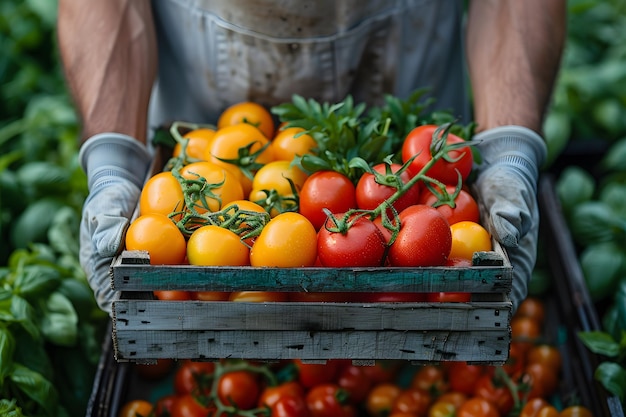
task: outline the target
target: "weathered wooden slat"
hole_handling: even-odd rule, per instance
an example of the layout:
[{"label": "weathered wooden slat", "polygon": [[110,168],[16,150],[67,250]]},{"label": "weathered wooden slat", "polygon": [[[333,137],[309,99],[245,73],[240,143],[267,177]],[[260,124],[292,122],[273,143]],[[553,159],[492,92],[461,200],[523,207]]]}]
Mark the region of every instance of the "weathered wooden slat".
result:
[{"label": "weathered wooden slat", "polygon": [[195,302],[128,300],[117,300],[113,305],[116,329],[140,332],[159,330],[178,330],[183,331],[206,330],[231,330],[338,331],[363,330],[428,331],[432,330],[491,331],[505,332],[510,321],[511,301],[480,303],[375,303],[371,304],[351,303],[230,302]]},{"label": "weathered wooden slat", "polygon": [[382,359],[400,359],[424,362],[463,361],[495,364],[503,364],[508,357],[509,339],[500,332],[470,331],[432,331],[420,332],[374,331],[370,332],[358,330],[337,332],[303,331],[286,332],[282,331],[150,331],[142,332],[117,330],[113,331],[117,340],[116,357],[118,361],[134,361],[140,358],[188,358],[209,360],[223,358],[259,359],[263,360],[306,359],[310,360],[342,358],[358,360],[371,358]]},{"label": "weathered wooden slat", "polygon": [[[112,265],[113,274],[112,283],[114,289],[118,291],[175,290],[208,291],[313,291],[352,291],[375,292],[379,291],[394,292],[433,292],[448,291],[509,293],[512,281],[512,267],[500,257],[501,266],[478,266],[453,268],[445,267],[400,268],[289,268],[227,267],[201,267],[185,265],[159,266],[141,264],[136,253],[132,254],[125,252]],[[499,256],[494,252],[490,252],[488,257],[483,258],[491,262]]]}]

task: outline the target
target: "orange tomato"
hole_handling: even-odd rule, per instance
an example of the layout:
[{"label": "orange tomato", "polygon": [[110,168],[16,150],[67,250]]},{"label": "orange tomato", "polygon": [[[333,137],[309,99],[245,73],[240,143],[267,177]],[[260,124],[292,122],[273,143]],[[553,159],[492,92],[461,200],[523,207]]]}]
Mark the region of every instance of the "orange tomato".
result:
[{"label": "orange tomato", "polygon": [[317,143],[313,137],[307,134],[302,133],[305,129],[298,127],[292,127],[279,131],[271,142],[273,152],[275,160],[284,160],[291,161],[297,156],[301,156],[312,153],[312,150],[317,147]]},{"label": "orange tomato", "polygon": [[205,194],[206,204],[199,198],[196,201],[195,208],[198,213],[203,213],[207,211],[215,212],[220,210],[226,204],[235,200],[239,200],[243,198],[243,190],[241,185],[235,176],[227,169],[217,164],[206,161],[202,161],[189,164],[182,168],[180,172],[183,178],[190,180],[198,180],[203,177],[208,185],[203,188],[208,189],[213,196]]},{"label": "orange tomato", "polygon": [[156,290],[152,292],[158,300],[177,301],[186,301],[191,299],[191,295],[188,291],[180,290]]},{"label": "orange tomato", "polygon": [[148,252],[150,256],[150,264],[154,265],[171,264],[181,264],[185,262],[186,248],[186,243],[185,238],[179,228],[167,216],[157,213],[149,213],[138,217],[132,222],[128,228],[125,239],[126,250],[143,250]]},{"label": "orange tomato", "polygon": [[[170,171],[158,173],[151,177],[145,184],[141,192],[139,203],[140,215],[151,213],[159,213],[167,216],[173,212],[182,210],[184,206],[184,198],[181,185]],[[173,219],[178,220],[182,216],[178,216]]]},{"label": "orange tomato", "polygon": [[[273,154],[268,140],[260,130],[251,125],[243,123],[238,125],[228,126],[218,129],[209,147],[205,152],[204,159],[218,165],[228,168],[237,176],[243,187],[245,195],[248,195],[252,186],[252,182],[251,178],[245,175],[241,168],[249,170],[252,175],[256,171],[255,164],[263,165],[274,160]],[[249,147],[248,154],[242,157],[240,153]],[[254,159],[248,156],[260,152]]]},{"label": "orange tomato", "polygon": [[289,293],[285,292],[256,291],[239,291],[237,292],[232,292],[229,298],[230,301],[239,302],[270,302],[268,301],[276,302],[289,301]]},{"label": "orange tomato", "polygon": [[257,103],[248,101],[244,101],[232,105],[225,109],[219,116],[217,124],[218,129],[229,126],[245,123],[256,127],[264,134],[266,138],[271,139],[274,137],[275,129],[274,119],[268,109]]},{"label": "orange tomato", "polygon": [[249,265],[249,249],[240,239],[238,235],[227,229],[214,225],[206,225],[195,230],[191,235],[187,243],[187,257],[191,265],[216,266],[240,266]]},{"label": "orange tomato", "polygon": [[452,224],[450,228],[452,235],[452,246],[448,258],[459,258],[471,260],[475,252],[482,251],[490,251],[492,248],[491,237],[489,233],[484,227],[477,223],[469,221],[463,221]]},{"label": "orange tomato", "polygon": [[[270,189],[276,190],[280,195],[284,196],[293,195],[292,189],[288,179],[292,181],[297,190],[301,189],[308,175],[301,170],[298,166],[292,165],[290,161],[282,160],[277,160],[268,163],[258,170],[253,179],[252,188],[252,194],[261,190]],[[250,201],[255,201],[251,197]]]},{"label": "orange tomato", "polygon": [[195,291],[191,293],[191,299],[195,300],[204,301],[225,301],[229,300],[231,292],[213,291]]},{"label": "orange tomato", "polygon": [[[205,153],[209,145],[215,134],[215,129],[204,128],[200,128],[191,131],[182,136],[186,144],[185,153],[187,158],[201,160],[205,157]],[[183,147],[181,143],[177,142],[173,150],[173,156],[178,157],[181,155]]]},{"label": "orange tomato", "polygon": [[382,417],[390,414],[393,408],[395,402],[402,392],[402,389],[397,385],[393,383],[381,383],[374,386],[369,392],[365,401],[365,407],[369,415],[375,417]]},{"label": "orange tomato", "polygon": [[118,417],[134,417],[141,416],[146,417],[150,415],[152,411],[153,407],[151,403],[145,400],[138,399],[132,400],[124,404],[124,405],[118,414]]},{"label": "orange tomato", "polygon": [[251,266],[284,267],[298,267],[313,266],[317,258],[317,232],[309,220],[301,214],[293,212],[286,212],[278,215],[269,221],[255,241],[250,253]]}]

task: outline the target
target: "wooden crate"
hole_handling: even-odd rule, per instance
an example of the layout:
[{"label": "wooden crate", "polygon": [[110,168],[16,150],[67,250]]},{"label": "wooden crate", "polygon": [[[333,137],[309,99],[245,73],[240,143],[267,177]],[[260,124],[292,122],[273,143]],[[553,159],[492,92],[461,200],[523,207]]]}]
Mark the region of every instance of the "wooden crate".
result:
[{"label": "wooden crate", "polygon": [[[314,268],[202,267],[184,265],[170,266],[150,266],[147,253],[125,251],[112,264],[112,286],[119,296],[113,303],[113,339],[115,356],[118,361],[140,362],[166,358],[212,360],[223,358],[234,358],[268,360],[301,359],[314,362],[330,359],[348,359],[365,364],[377,359],[400,359],[418,362],[465,361],[474,363],[503,364],[508,357],[512,305],[507,295],[511,288],[512,268],[502,248],[496,244],[494,251],[477,253],[472,267],[452,268],[359,268],[342,269]],[[165,301],[153,299],[152,290],[227,291],[292,291],[427,292],[453,291],[472,292],[472,301],[468,303],[431,303],[427,302],[377,303],[285,302]]]}]

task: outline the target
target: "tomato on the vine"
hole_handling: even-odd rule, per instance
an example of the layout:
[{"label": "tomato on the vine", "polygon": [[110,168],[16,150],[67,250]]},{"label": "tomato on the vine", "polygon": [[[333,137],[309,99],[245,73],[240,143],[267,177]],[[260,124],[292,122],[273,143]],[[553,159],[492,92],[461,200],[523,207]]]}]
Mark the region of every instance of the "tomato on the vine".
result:
[{"label": "tomato on the vine", "polygon": [[[410,173],[414,176],[418,174],[432,158],[432,153],[431,148],[433,144],[433,137],[439,126],[433,125],[423,125],[415,128],[407,135],[403,143],[402,150],[402,160],[405,163],[415,156],[408,169]],[[473,157],[469,146],[465,146],[452,150],[447,153],[449,161],[443,158],[439,159],[426,173],[427,176],[440,181],[446,184],[457,184],[460,175],[463,182],[467,179],[472,168],[473,162]],[[446,139],[446,144],[461,143],[465,141],[461,138],[449,132]],[[441,139],[443,131],[438,138]]]},{"label": "tomato on the vine", "polygon": [[366,398],[372,384],[371,380],[368,379],[364,371],[364,367],[350,364],[347,365],[340,368],[336,381],[338,385],[349,393],[349,399],[353,404],[358,405],[362,403]]},{"label": "tomato on the vine", "polygon": [[177,394],[168,394],[170,395],[165,395],[159,398],[156,402],[153,409],[154,417],[168,417],[172,416],[172,413],[174,404],[178,398]]},{"label": "tomato on the vine", "polygon": [[475,386],[474,395],[485,399],[496,405],[501,415],[507,415],[512,410],[514,403],[514,399],[512,394],[507,385],[496,376],[485,374],[478,379]]},{"label": "tomato on the vine", "polygon": [[473,395],[475,386],[477,381],[484,374],[484,368],[479,365],[468,364],[467,362],[461,361],[456,361],[450,362],[446,365],[446,370],[451,391],[457,391],[469,396]]},{"label": "tomato on the vine", "polygon": [[[324,226],[317,232],[317,251],[320,263],[326,267],[373,267],[382,266],[386,250],[386,242],[382,233],[376,225],[366,217],[352,218],[348,220],[347,230],[342,231],[342,223],[345,227],[344,214],[339,214],[334,218],[329,218]],[[340,229],[338,231],[329,229]]]},{"label": "tomato on the vine", "polygon": [[271,410],[271,417],[310,417],[310,414],[306,400],[304,396],[285,396],[280,398],[277,402],[272,405]]},{"label": "tomato on the vine", "polygon": [[195,396],[191,394],[184,394],[179,396],[178,396],[172,405],[171,410],[171,417],[205,417],[211,414],[214,409],[213,405],[208,405],[201,404]]},{"label": "tomato on the vine", "polygon": [[334,381],[337,375],[339,368],[339,362],[333,360],[329,360],[324,364],[304,362],[298,358],[293,361],[296,366],[298,374],[298,380],[305,389],[309,389],[317,385],[329,383]]},{"label": "tomato on the vine", "polygon": [[426,414],[429,406],[431,404],[432,398],[431,394],[427,391],[416,387],[410,387],[401,391],[397,398],[395,400],[392,407],[392,412],[404,412],[413,413],[418,416]]},{"label": "tomato on the vine", "polygon": [[448,390],[448,384],[444,370],[441,366],[435,365],[422,365],[413,376],[411,382],[411,386],[422,389],[435,396],[438,396]]},{"label": "tomato on the vine", "polygon": [[240,182],[232,171],[212,162],[205,161],[201,161],[186,165],[180,171],[181,176],[188,181],[194,182],[198,181],[198,186],[202,186],[202,192],[209,190],[211,194],[198,195],[193,207],[197,212],[201,214],[208,211],[213,212],[220,210],[226,204],[235,200],[240,200],[244,198],[244,194],[242,186]]},{"label": "tomato on the vine", "polygon": [[304,397],[305,392],[303,387],[298,381],[289,381],[273,386],[268,386],[263,389],[259,397],[258,404],[259,407],[267,407],[272,408],[277,401],[284,397]]},{"label": "tomato on the vine", "polygon": [[256,406],[261,392],[261,387],[259,377],[257,374],[251,371],[242,370],[240,371],[232,371],[222,374],[219,378],[217,389],[217,394],[220,401],[226,405],[231,405],[243,410],[248,410]]},{"label": "tomato on the vine", "polygon": [[[185,133],[182,138],[185,145],[185,154],[188,159],[202,160],[205,156],[205,152],[214,136],[216,131],[211,128],[198,128]],[[183,145],[179,142],[177,142],[173,150],[172,155],[174,157],[178,157],[182,155]]]},{"label": "tomato on the vine", "polygon": [[[156,174],[146,181],[142,189],[140,196],[139,205],[140,215],[150,213],[159,213],[167,216],[176,211],[182,211],[184,207],[184,200],[183,191],[180,183],[170,170]],[[173,218],[178,221],[182,216],[179,215]]]},{"label": "tomato on the vine", "polygon": [[290,127],[279,131],[275,136],[271,142],[271,146],[273,150],[274,158],[277,160],[284,160],[291,161],[298,156],[302,156],[306,154],[310,154],[315,147],[317,147],[317,142],[310,135],[303,133],[305,129],[298,127]]},{"label": "tomato on the vine", "polygon": [[210,391],[213,374],[215,370],[215,364],[212,362],[204,362],[185,360],[179,366],[174,375],[174,390],[176,394],[181,395],[190,394],[192,395],[205,394]]},{"label": "tomato on the vine", "polygon": [[401,226],[395,241],[389,248],[388,257],[391,266],[440,266],[446,262],[452,245],[452,237],[449,224],[445,219],[435,208],[424,205],[413,205],[402,211],[399,215]]},{"label": "tomato on the vine", "polygon": [[373,417],[384,417],[390,414],[396,400],[401,395],[402,389],[397,384],[389,382],[384,382],[375,385],[369,392],[365,402],[366,409],[369,415]]},{"label": "tomato on the vine", "polygon": [[[398,188],[401,184],[397,184],[398,178],[402,184],[405,184],[412,178],[408,171],[404,171],[400,174],[396,173],[403,167],[399,164],[391,164],[381,163],[373,166],[373,170],[377,173],[382,176],[383,183],[379,183],[375,174],[367,172],[361,176],[356,186],[356,199],[358,208],[366,210],[373,210],[398,191]],[[417,204],[421,191],[419,182],[406,190],[404,194],[394,201],[392,205],[398,213],[412,205]]]},{"label": "tomato on the vine", "polygon": [[250,249],[243,243],[238,235],[230,230],[216,225],[207,225],[199,228],[194,231],[189,238],[187,244],[187,257],[190,265],[213,266],[245,266],[250,264]]},{"label": "tomato on the vine", "polygon": [[447,198],[441,197],[435,194],[430,189],[425,188],[420,195],[419,203],[435,207],[446,219],[450,225],[462,221],[470,221],[478,223],[480,219],[480,213],[478,203],[469,191],[464,188],[460,188],[454,199],[453,197],[457,192],[456,185],[446,185]]},{"label": "tomato on the vine", "polygon": [[299,212],[308,218],[317,230],[321,228],[327,220],[327,216],[322,209],[326,208],[332,213],[343,213],[351,209],[356,208],[356,189],[353,183],[347,176],[335,171],[317,171],[309,176],[305,181],[300,191],[299,200]]}]

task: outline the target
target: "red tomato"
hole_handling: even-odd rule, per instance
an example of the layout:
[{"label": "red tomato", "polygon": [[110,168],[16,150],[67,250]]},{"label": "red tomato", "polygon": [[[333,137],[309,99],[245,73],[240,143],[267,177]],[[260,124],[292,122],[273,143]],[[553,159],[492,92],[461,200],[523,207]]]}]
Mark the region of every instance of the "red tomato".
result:
[{"label": "red tomato", "polygon": [[331,382],[335,380],[339,367],[338,368],[339,362],[332,360],[327,361],[325,364],[309,363],[302,362],[302,360],[296,359],[294,362],[298,371],[298,379],[300,383],[305,389],[309,389],[315,386]]},{"label": "red tomato", "polygon": [[[415,157],[408,169],[412,176],[417,175],[432,158],[431,148],[433,144],[433,136],[438,126],[432,125],[423,125],[415,128],[408,134],[403,143],[402,152],[402,161],[406,162],[414,156]],[[467,179],[472,168],[473,162],[473,158],[469,146],[464,146],[448,152],[449,160],[455,162],[449,162],[443,158],[440,159],[425,173],[430,177],[440,181],[446,184],[457,184],[459,179],[459,173],[463,182]],[[452,134],[448,134],[446,140],[446,144],[459,143],[465,142],[462,138]]]},{"label": "red tomato", "polygon": [[424,205],[414,205],[400,212],[401,227],[396,239],[389,249],[388,258],[391,266],[419,267],[426,266],[439,266],[445,263],[450,252],[452,243],[452,237],[449,224],[445,219],[435,208]]},{"label": "red tomato", "polygon": [[425,365],[420,367],[411,380],[411,386],[421,389],[438,396],[448,390],[448,383],[446,380],[445,371],[441,366],[433,365]]},{"label": "red tomato", "polygon": [[369,303],[384,302],[422,302],[426,301],[426,293],[402,292],[355,292],[353,298],[357,301]]},{"label": "red tomato", "polygon": [[356,208],[356,189],[354,185],[348,177],[340,173],[333,171],[318,171],[309,176],[303,184],[299,194],[299,209],[300,213],[309,219],[318,231],[325,223],[327,216],[322,209],[326,208],[332,213],[343,213],[351,209]]},{"label": "red tomato", "polygon": [[161,300],[174,301],[183,301],[190,300],[191,296],[190,292],[186,291],[178,290],[162,290],[158,291],[153,291],[153,293],[157,299]]},{"label": "red tomato", "polygon": [[480,219],[479,207],[477,202],[471,194],[467,190],[462,188],[458,190],[458,194],[454,197],[457,190],[455,185],[446,185],[447,196],[445,193],[442,199],[427,188],[420,195],[419,203],[435,207],[446,219],[450,225],[462,221],[470,221],[478,223]]},{"label": "red tomato", "polygon": [[283,396],[271,408],[271,417],[311,417],[306,400],[303,396]]},{"label": "red tomato", "polygon": [[511,342],[509,349],[509,356],[507,360],[504,365],[502,365],[503,370],[509,375],[514,375],[520,373],[524,367],[526,363],[526,358],[527,354],[524,346],[516,342]]},{"label": "red tomato", "polygon": [[349,401],[356,405],[360,404],[365,400],[372,385],[372,381],[368,379],[364,371],[364,367],[350,364],[341,368],[337,377],[337,384],[349,393]]},{"label": "red tomato", "polygon": [[392,412],[402,412],[413,413],[416,415],[421,416],[425,415],[432,400],[431,394],[427,391],[416,387],[410,387],[403,390],[398,396],[393,403]]},{"label": "red tomato", "polygon": [[348,302],[355,301],[354,292],[309,292],[301,291],[299,292],[293,292],[289,293],[289,301],[298,302]]},{"label": "red tomato", "polygon": [[256,406],[258,401],[261,390],[259,379],[256,373],[241,370],[243,371],[237,371],[227,372],[220,377],[218,384],[217,394],[221,402],[226,405],[232,405],[243,410],[248,410]]},{"label": "red tomato", "polygon": [[377,360],[374,364],[370,366],[366,366],[363,368],[364,372],[368,379],[372,381],[373,384],[379,384],[393,381],[395,377],[401,362],[389,360]]},{"label": "red tomato", "polygon": [[[383,234],[373,222],[364,217],[360,217],[344,232],[332,231],[328,228],[335,228],[336,224],[332,219],[328,219],[326,225],[318,231],[317,254],[322,265],[326,267],[376,267],[382,265],[387,245]],[[337,214],[338,223],[342,222],[343,214]]]},{"label": "red tomato", "polygon": [[171,417],[205,417],[212,414],[210,414],[214,408],[211,406],[206,406],[200,403],[194,395],[188,394],[178,396],[172,405],[171,412]]},{"label": "red tomato", "polygon": [[514,400],[511,392],[503,381],[494,380],[492,376],[487,374],[480,377],[476,383],[474,394],[475,396],[484,398],[494,404],[498,409],[501,415],[507,415],[512,409],[514,404]]},{"label": "red tomato", "polygon": [[483,374],[484,368],[478,365],[471,365],[466,362],[456,361],[454,362],[449,362],[446,366],[447,374],[450,387],[450,390],[460,392],[469,396],[473,395],[476,383]]},{"label": "red tomato", "polygon": [[534,398],[538,397],[547,398],[555,391],[559,384],[558,373],[551,367],[553,366],[540,363],[530,363],[525,366],[521,380],[530,387],[530,391],[528,393],[528,398]]},{"label": "red tomato", "polygon": [[349,394],[339,386],[333,383],[328,383],[315,386],[309,390],[306,396],[306,401],[311,417],[356,417],[356,407],[349,402]]},{"label": "red tomato", "polygon": [[536,417],[539,411],[544,408],[550,405],[545,399],[541,398],[535,398],[527,401],[520,412],[519,417]]},{"label": "red tomato", "polygon": [[[363,174],[356,185],[356,199],[358,208],[366,210],[373,210],[398,191],[400,187],[411,179],[410,173],[406,170],[400,174],[394,174],[401,168],[401,164],[391,164],[381,163],[374,166],[373,170],[382,175],[378,179],[374,174],[370,173]],[[398,213],[410,206],[417,203],[421,192],[418,183],[409,188],[402,196],[395,200],[392,204]],[[399,179],[402,184],[398,184],[398,177]],[[377,182],[382,180],[382,183]]]},{"label": "red tomato", "polygon": [[153,412],[154,412],[154,417],[170,417],[172,414],[173,406],[178,398],[178,396],[174,394],[169,394],[171,395],[166,395],[158,399],[155,404]]},{"label": "red tomato", "polygon": [[389,415],[397,398],[401,395],[402,389],[394,383],[386,382],[375,385],[368,394],[365,405],[368,415],[374,417],[384,417]]},{"label": "red tomato", "polygon": [[428,302],[471,302],[471,293],[465,292],[436,292],[434,293],[427,293],[426,298]]},{"label": "red tomato", "polygon": [[271,408],[283,397],[304,397],[304,387],[295,381],[288,381],[275,386],[269,386],[264,388],[259,398],[258,405],[260,408],[265,406]]},{"label": "red tomato", "polygon": [[479,397],[473,397],[468,400],[459,407],[456,414],[456,417],[500,417],[497,407],[489,401],[483,398]]},{"label": "red tomato", "polygon": [[174,374],[174,388],[177,395],[207,393],[211,388],[212,375],[215,369],[215,364],[211,362],[199,362],[188,360],[184,360]]}]

